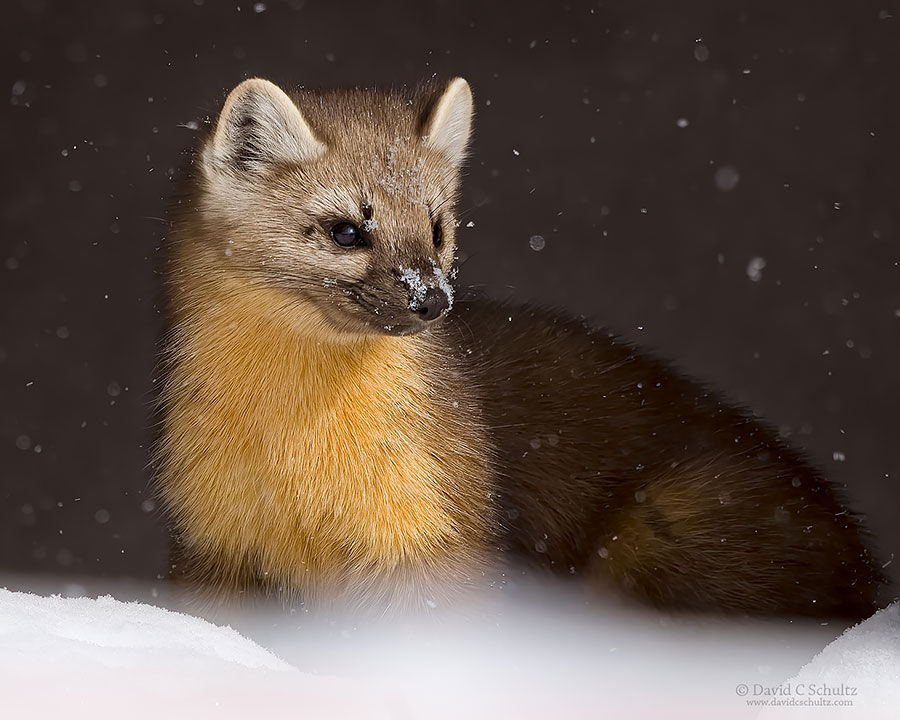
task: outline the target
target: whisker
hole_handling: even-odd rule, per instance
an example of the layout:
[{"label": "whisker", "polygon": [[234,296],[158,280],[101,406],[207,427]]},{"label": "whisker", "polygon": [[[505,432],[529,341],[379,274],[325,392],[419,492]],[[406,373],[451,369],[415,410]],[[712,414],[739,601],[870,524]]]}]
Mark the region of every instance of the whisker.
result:
[{"label": "whisker", "polygon": [[486,199],[478,203],[471,206],[467,209],[463,211],[457,212],[457,220],[463,217],[469,213],[486,205],[490,204],[490,199]]}]

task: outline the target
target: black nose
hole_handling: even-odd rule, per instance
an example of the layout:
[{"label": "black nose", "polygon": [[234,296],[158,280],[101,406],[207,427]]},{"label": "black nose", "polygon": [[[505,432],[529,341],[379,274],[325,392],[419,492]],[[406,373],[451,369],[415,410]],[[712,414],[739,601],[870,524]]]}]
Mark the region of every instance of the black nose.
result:
[{"label": "black nose", "polygon": [[449,306],[449,300],[445,292],[438,288],[428,288],[422,300],[412,308],[423,320],[428,321],[434,320],[442,314]]}]

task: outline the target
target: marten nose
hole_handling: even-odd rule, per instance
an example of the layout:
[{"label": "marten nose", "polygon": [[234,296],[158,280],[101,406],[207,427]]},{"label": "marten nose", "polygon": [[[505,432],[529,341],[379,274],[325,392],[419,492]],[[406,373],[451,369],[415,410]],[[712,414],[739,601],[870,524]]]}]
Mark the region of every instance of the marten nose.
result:
[{"label": "marten nose", "polygon": [[412,308],[421,318],[422,320],[429,321],[433,320],[440,316],[449,306],[449,299],[445,292],[441,289],[432,287],[428,288],[422,300],[417,305]]}]

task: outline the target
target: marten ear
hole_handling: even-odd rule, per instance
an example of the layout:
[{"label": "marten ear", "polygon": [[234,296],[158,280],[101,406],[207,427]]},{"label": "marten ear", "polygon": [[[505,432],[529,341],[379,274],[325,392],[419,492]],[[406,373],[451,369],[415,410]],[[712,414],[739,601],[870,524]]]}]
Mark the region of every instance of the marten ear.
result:
[{"label": "marten ear", "polygon": [[471,132],[473,109],[472,93],[468,84],[463,78],[456,77],[452,80],[434,105],[425,124],[424,137],[425,144],[445,154],[454,166],[460,166],[464,162]]},{"label": "marten ear", "polygon": [[269,164],[284,162],[302,162],[316,158],[325,151],[325,145],[316,138],[297,106],[278,86],[264,79],[254,78],[242,82],[229,94],[219,118],[215,132],[204,153],[205,161],[217,169],[238,168],[253,172],[264,171]]}]

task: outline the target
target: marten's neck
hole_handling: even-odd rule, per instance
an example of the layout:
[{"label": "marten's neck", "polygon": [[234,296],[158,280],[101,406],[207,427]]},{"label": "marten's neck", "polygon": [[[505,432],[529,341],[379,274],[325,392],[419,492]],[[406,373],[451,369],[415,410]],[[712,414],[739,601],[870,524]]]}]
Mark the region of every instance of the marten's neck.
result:
[{"label": "marten's neck", "polygon": [[163,446],[163,490],[187,543],[226,563],[251,562],[269,579],[314,593],[357,586],[370,594],[374,582],[404,576],[428,595],[433,578],[416,580],[416,569],[446,566],[451,573],[466,574],[486,545],[490,516],[485,460],[489,453],[478,418],[462,416],[453,398],[436,391],[433,338],[374,336],[339,342],[297,330],[311,326],[297,302],[278,289],[250,288],[229,280],[177,297]]},{"label": "marten's neck", "polygon": [[263,403],[259,410],[280,415],[289,413],[298,420],[314,422],[324,414],[333,415],[338,405],[349,405],[358,410],[353,423],[363,427],[365,417],[379,406],[407,402],[410,391],[420,391],[424,383],[421,356],[428,343],[423,338],[380,335],[342,336],[326,327],[324,319],[311,304],[290,296],[287,291],[273,288],[251,288],[227,277],[223,282],[188,291],[191,297],[180,317],[180,339],[190,350],[188,360],[204,370],[192,377],[192,382],[210,385],[239,405]]}]

